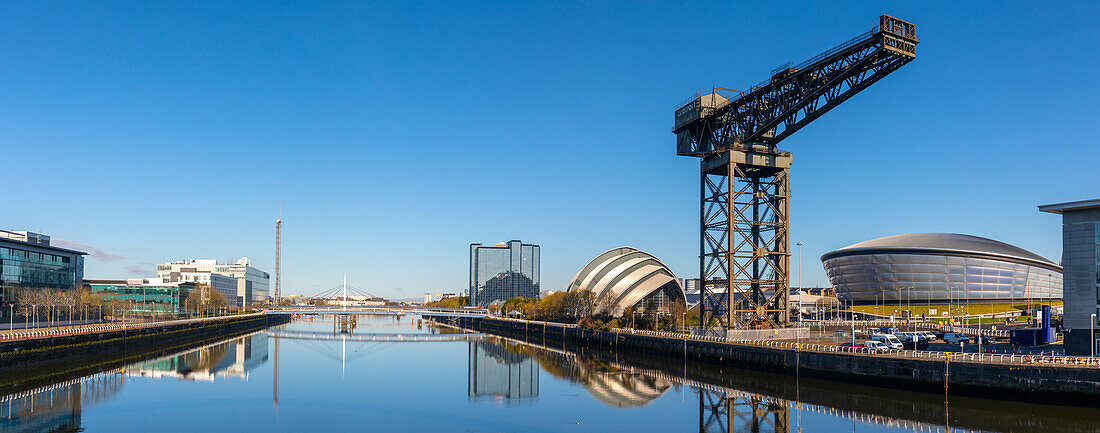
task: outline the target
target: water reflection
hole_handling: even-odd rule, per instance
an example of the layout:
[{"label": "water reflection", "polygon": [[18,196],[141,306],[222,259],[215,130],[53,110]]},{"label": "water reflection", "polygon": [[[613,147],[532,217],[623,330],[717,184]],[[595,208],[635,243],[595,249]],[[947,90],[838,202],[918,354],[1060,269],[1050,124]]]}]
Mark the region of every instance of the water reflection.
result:
[{"label": "water reflection", "polygon": [[816,419],[845,420],[850,426],[847,431],[875,430],[885,427],[907,431],[938,432],[992,431],[997,432],[1029,431],[1100,432],[1100,413],[1097,409],[954,397],[948,400],[942,395],[793,377],[689,363],[678,363],[667,358],[653,358],[631,355],[628,362],[614,352],[588,351],[582,354],[492,336],[481,345],[497,345],[507,352],[531,357],[547,374],[579,384],[598,400],[611,407],[627,408],[645,405],[659,398],[670,389],[697,395],[699,415],[698,428],[699,432],[758,432],[821,431],[824,427],[802,424],[803,415]]},{"label": "water reflection", "polygon": [[268,338],[261,332],[195,348],[173,355],[149,360],[102,372],[0,397],[0,431],[5,433],[72,432],[82,431],[81,416],[83,410],[94,405],[111,399],[121,392],[127,377],[161,378],[174,377],[183,380],[213,381],[217,378],[233,377],[247,379],[250,372],[268,360]]},{"label": "water reflection", "polygon": [[484,341],[469,341],[469,359],[468,394],[471,400],[486,396],[499,399],[512,400],[524,399],[537,397],[539,392],[539,368],[530,356],[510,349],[516,346],[508,346],[501,344],[491,344]]},{"label": "water reflection", "polygon": [[183,380],[196,380],[212,382],[219,378],[233,377],[247,380],[249,373],[269,359],[268,336],[260,332],[190,350],[184,353],[135,364],[129,366],[124,369],[126,375],[155,378],[173,377]]}]

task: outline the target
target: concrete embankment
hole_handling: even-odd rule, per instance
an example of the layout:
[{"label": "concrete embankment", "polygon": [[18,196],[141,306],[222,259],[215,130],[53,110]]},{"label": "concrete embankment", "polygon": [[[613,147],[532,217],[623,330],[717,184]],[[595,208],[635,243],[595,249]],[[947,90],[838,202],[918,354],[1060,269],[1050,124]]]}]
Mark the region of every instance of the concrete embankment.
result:
[{"label": "concrete embankment", "polygon": [[450,318],[446,320],[460,327],[564,349],[587,348],[613,350],[621,354],[635,354],[704,363],[779,374],[865,384],[896,389],[900,388],[989,398],[1008,399],[1091,406],[1100,405],[1100,369],[1087,367],[984,363],[942,359],[919,359],[837,352],[823,352],[695,340],[688,340],[591,330],[547,324],[484,318]]},{"label": "concrete embankment", "polygon": [[169,322],[162,326],[122,329],[79,335],[70,335],[14,341],[0,342],[0,394],[53,381],[57,379],[75,375],[88,374],[155,356],[168,354],[195,344],[218,340],[289,322],[291,316],[279,315],[251,314],[253,315],[234,316],[198,322],[173,323]]}]

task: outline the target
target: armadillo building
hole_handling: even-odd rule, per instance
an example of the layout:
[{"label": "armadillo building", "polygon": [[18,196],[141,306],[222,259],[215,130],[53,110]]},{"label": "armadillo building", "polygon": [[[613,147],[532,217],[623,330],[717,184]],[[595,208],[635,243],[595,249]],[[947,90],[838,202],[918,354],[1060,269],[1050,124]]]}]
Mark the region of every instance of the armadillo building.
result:
[{"label": "armadillo building", "polygon": [[684,290],[672,271],[653,255],[631,247],[621,247],[604,252],[591,261],[579,271],[570,283],[568,291],[589,289],[598,297],[611,296],[615,301],[613,315],[619,315],[625,309],[632,307],[639,309],[651,304],[656,307],[659,313],[668,313],[671,305],[677,300],[684,300]]},{"label": "armadillo building", "polygon": [[994,240],[968,235],[944,233],[919,233],[884,237],[855,244],[827,253],[821,257],[826,273],[842,302],[864,303],[887,302],[946,302],[954,300],[989,303],[1016,302],[1026,300],[1060,300],[1062,296],[1062,267],[1053,262],[1021,248]]}]

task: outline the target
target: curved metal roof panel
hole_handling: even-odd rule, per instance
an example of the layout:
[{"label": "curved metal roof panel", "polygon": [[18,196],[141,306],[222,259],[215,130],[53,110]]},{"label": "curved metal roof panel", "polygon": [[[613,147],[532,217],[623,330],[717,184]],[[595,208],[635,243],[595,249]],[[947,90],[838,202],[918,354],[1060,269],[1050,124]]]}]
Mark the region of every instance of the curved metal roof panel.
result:
[{"label": "curved metal roof panel", "polygon": [[830,258],[874,251],[923,252],[939,252],[972,254],[1004,257],[1056,266],[1057,264],[1041,256],[1021,248],[1005,243],[990,239],[969,235],[950,233],[917,233],[890,236],[874,239],[847,246],[825,254],[820,259],[824,261]]}]

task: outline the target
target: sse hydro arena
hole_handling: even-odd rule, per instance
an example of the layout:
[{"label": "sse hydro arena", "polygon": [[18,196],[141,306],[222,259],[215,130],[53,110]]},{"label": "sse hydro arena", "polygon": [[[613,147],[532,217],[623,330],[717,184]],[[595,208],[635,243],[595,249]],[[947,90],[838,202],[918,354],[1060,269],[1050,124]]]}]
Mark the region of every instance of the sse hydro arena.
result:
[{"label": "sse hydro arena", "polygon": [[1021,248],[989,239],[961,234],[935,233],[921,233],[890,236],[862,242],[827,253],[821,257],[826,272],[841,302],[859,304],[906,302],[939,303],[962,300],[981,303],[1007,303],[1031,300],[1060,300],[1062,296],[1062,268],[1053,262]]}]

